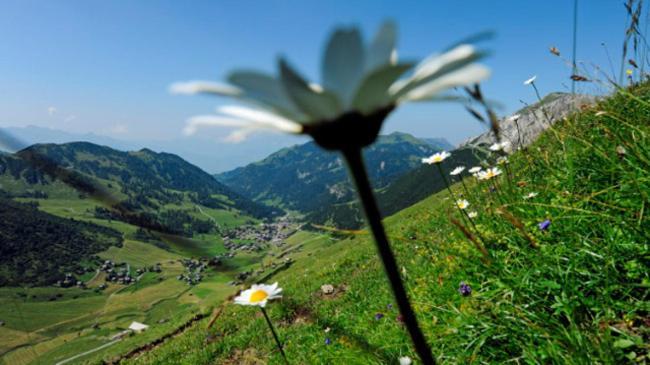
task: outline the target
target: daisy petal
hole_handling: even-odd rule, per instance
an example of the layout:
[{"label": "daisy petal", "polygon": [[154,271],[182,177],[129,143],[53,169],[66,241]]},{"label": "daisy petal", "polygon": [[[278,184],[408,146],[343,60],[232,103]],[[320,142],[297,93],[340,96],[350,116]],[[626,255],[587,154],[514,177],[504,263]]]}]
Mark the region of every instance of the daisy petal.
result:
[{"label": "daisy petal", "polygon": [[295,133],[299,133],[303,130],[301,125],[283,117],[262,110],[258,110],[237,106],[224,106],[217,109],[221,113],[245,120],[248,120],[260,125],[266,125],[270,127],[284,132]]},{"label": "daisy petal", "polygon": [[362,39],[359,31],[356,27],[349,29],[338,29],[332,35],[327,45],[323,59],[322,70],[322,80],[324,88],[332,91],[338,95],[343,105],[348,106],[351,102],[353,95],[360,80],[363,75],[365,60],[365,52]]},{"label": "daisy petal", "polygon": [[396,100],[415,89],[445,75],[461,69],[471,64],[487,54],[483,52],[477,52],[471,45],[462,45],[442,55],[428,58],[421,63],[416,69],[413,76],[405,80],[401,80],[393,85],[390,90]]},{"label": "daisy petal", "polygon": [[214,82],[204,81],[190,81],[186,82],[181,82],[173,83],[169,88],[169,92],[173,94],[197,94],[201,93],[232,97],[240,97],[242,93],[241,89],[228,85]]},{"label": "daisy petal", "polygon": [[488,30],[489,31],[484,31],[473,34],[458,41],[452,44],[445,49],[445,52],[457,47],[463,44],[474,44],[488,40],[492,40],[495,36],[495,32]]},{"label": "daisy petal", "polygon": [[280,114],[291,119],[296,120],[304,119],[304,115],[297,109],[291,100],[286,94],[281,82],[272,76],[260,72],[252,71],[236,71],[229,74],[228,81],[232,84],[242,89],[246,97],[263,105],[269,107]]},{"label": "daisy petal", "polygon": [[292,69],[284,59],[280,59],[279,64],[282,83],[288,95],[298,108],[307,115],[317,121],[335,119],[337,115],[341,112],[341,106],[336,96],[326,91],[320,92],[315,91],[297,72]]},{"label": "daisy petal", "polygon": [[376,34],[369,47],[366,55],[365,64],[365,71],[369,72],[388,64],[394,64],[392,56],[395,51],[397,35],[397,27],[395,23],[391,21],[386,21],[381,26],[379,30]]},{"label": "daisy petal", "polygon": [[490,73],[489,69],[483,66],[475,64],[473,64],[444,75],[420,86],[412,90],[401,98],[400,101],[406,100],[411,101],[419,101],[428,100],[434,97],[443,90],[458,86],[466,85],[476,83],[489,77]]},{"label": "daisy petal", "polygon": [[388,89],[393,83],[414,65],[410,64],[401,64],[395,65],[387,64],[377,69],[366,76],[360,84],[352,103],[352,109],[365,113],[372,112],[378,108],[387,106],[391,103],[391,98]]}]

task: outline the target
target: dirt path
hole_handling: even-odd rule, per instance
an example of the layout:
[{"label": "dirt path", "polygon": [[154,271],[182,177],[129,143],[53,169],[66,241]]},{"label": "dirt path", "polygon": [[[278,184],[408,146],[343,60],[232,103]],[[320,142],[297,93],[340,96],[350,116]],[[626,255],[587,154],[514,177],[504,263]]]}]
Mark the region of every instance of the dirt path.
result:
[{"label": "dirt path", "polygon": [[55,365],[62,365],[87,355],[103,349],[112,345],[120,341],[121,341],[121,339],[117,339],[112,341],[95,348],[82,353],[76,355],[69,358],[56,363]]}]

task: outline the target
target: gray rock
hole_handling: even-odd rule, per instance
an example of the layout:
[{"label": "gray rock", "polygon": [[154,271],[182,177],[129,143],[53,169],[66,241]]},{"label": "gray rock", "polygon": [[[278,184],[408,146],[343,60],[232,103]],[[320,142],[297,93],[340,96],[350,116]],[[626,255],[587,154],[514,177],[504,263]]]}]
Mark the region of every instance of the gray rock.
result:
[{"label": "gray rock", "polygon": [[[589,95],[560,93],[552,93],[544,97],[542,101],[524,108],[520,110],[516,113],[500,121],[501,141],[506,141],[510,142],[510,147],[506,149],[506,153],[511,153],[516,150],[527,146],[534,142],[549,126],[577,111],[584,106],[590,105],[596,102],[597,98]],[[488,147],[497,141],[493,133],[490,131],[468,140],[460,144],[460,148],[465,147],[473,147],[484,148]]]}]

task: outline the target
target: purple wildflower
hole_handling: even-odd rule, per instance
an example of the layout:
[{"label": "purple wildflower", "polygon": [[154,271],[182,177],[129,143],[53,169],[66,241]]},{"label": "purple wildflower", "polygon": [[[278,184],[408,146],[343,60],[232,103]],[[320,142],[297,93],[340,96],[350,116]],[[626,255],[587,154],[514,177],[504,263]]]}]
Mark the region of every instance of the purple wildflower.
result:
[{"label": "purple wildflower", "polygon": [[399,314],[398,316],[397,314],[396,321],[399,323],[403,323],[404,321],[403,315],[401,314]]},{"label": "purple wildflower", "polygon": [[330,345],[331,343],[331,342],[330,338],[326,338],[325,341],[325,345]]},{"label": "purple wildflower", "polygon": [[460,282],[459,288],[458,290],[461,295],[465,296],[469,296],[472,292],[472,290],[470,286],[464,282]]},{"label": "purple wildflower", "polygon": [[388,305],[387,303],[387,308],[388,310],[392,310],[393,306],[393,305],[389,303]]},{"label": "purple wildflower", "polygon": [[538,226],[541,231],[545,231],[550,227],[551,223],[552,222],[548,219],[538,224]]},{"label": "purple wildflower", "polygon": [[376,313],[374,317],[375,320],[379,320],[383,318],[384,316],[384,314],[382,313]]}]

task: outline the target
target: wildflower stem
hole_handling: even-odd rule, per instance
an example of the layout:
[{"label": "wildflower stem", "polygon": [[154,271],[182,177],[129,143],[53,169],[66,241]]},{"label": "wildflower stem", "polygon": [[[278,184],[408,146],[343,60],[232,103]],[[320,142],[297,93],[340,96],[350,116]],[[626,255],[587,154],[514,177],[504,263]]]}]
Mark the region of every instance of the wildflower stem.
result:
[{"label": "wildflower stem", "polygon": [[285,353],[284,352],[283,347],[276,332],[268,315],[264,307],[260,307],[261,311],[262,312],[271,331],[277,346],[286,364],[289,364]]},{"label": "wildflower stem", "polygon": [[[442,169],[439,163],[436,165],[440,174],[441,175],[450,194],[453,200],[453,204],[456,206],[460,213],[463,220],[467,220],[471,224],[480,240],[485,244],[485,240],[482,236],[477,228],[474,223],[464,210],[458,206],[457,201],[451,189],[448,181],[442,170]],[[469,198],[469,193],[467,188],[462,178],[461,177],[461,181],[464,188]]]},{"label": "wildflower stem", "polygon": [[450,188],[450,185],[440,165],[440,163],[436,163],[436,165],[440,174],[451,197],[454,201],[454,205],[456,200],[455,196]]},{"label": "wildflower stem", "polygon": [[551,121],[549,116],[548,115],[542,99],[535,82],[531,82],[531,84],[540,103],[542,111],[545,117],[549,128],[551,127]]},{"label": "wildflower stem", "polygon": [[467,221],[468,221],[475,231],[480,240],[483,244],[484,245],[486,244],[486,240],[484,238],[481,234],[479,230],[474,222],[467,212],[464,210],[462,210],[462,213],[465,217]]},{"label": "wildflower stem", "polygon": [[402,282],[396,260],[391,248],[381,220],[381,214],[376,203],[368,177],[360,148],[353,148],[342,151],[356,186],[359,197],[376,244],[397,303],[416,350],[423,364],[430,365],[436,363],[424,336],[420,329],[414,312],[411,306],[404,286]]},{"label": "wildflower stem", "polygon": [[512,180],[513,178],[510,168],[508,166],[507,160],[504,164],[504,169],[506,170],[506,174],[510,192],[512,192],[513,188]]},{"label": "wildflower stem", "polygon": [[467,194],[468,198],[474,196],[471,196],[462,176],[459,177],[459,178],[461,182],[465,192]]}]

